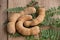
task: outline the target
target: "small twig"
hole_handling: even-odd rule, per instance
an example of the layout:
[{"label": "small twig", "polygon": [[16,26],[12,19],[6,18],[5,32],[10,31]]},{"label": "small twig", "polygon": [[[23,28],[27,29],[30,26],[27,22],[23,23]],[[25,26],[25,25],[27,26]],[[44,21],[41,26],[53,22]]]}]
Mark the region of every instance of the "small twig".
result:
[{"label": "small twig", "polygon": [[34,2],[31,4],[26,6],[29,6],[27,7],[32,6],[36,6],[34,5],[38,4],[38,2]]}]

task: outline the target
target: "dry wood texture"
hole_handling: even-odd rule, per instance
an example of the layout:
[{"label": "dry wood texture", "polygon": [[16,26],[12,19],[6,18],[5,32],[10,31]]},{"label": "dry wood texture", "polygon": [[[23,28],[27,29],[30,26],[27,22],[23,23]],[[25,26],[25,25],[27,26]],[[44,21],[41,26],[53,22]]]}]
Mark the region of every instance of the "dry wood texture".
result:
[{"label": "dry wood texture", "polygon": [[[43,6],[47,9],[51,7],[56,7],[60,5],[60,0],[35,0],[38,1],[39,5],[39,6]],[[8,8],[20,7],[18,6],[23,7],[27,5],[25,4],[27,4],[32,0],[8,0]],[[25,40],[21,37],[16,38],[10,37],[8,36],[8,40]],[[8,16],[10,15],[9,13]]]},{"label": "dry wood texture", "polygon": [[5,10],[7,9],[7,0],[0,0],[0,40],[7,40],[7,34],[5,29],[6,27],[5,23],[7,19],[7,14]]}]

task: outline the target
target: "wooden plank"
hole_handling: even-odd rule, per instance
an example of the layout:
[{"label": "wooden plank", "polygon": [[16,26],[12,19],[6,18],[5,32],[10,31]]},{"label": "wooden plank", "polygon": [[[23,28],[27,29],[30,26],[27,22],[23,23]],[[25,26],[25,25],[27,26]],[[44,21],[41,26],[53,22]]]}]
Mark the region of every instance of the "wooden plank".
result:
[{"label": "wooden plank", "polygon": [[40,0],[41,4],[40,2],[41,5],[39,6],[43,6],[47,9],[53,7],[55,7],[60,6],[60,2],[59,4],[60,0]]},{"label": "wooden plank", "polygon": [[23,7],[27,5],[25,4],[28,4],[31,0],[26,1],[28,0],[8,0],[8,8],[19,7]]},{"label": "wooden plank", "polygon": [[[60,5],[60,0],[35,0],[38,1],[39,6],[43,6],[47,9],[51,7],[56,7]],[[21,7],[27,6],[25,5],[27,4],[32,0],[8,0],[8,8]],[[9,37],[8,35],[8,40],[24,40],[23,38],[21,39],[21,37],[17,38]],[[8,16],[10,15],[9,13]]]},{"label": "wooden plank", "polygon": [[7,18],[7,12],[5,11],[7,8],[7,0],[0,0],[0,40],[7,40],[7,35],[5,27],[6,29],[6,27],[4,23],[6,22]]}]

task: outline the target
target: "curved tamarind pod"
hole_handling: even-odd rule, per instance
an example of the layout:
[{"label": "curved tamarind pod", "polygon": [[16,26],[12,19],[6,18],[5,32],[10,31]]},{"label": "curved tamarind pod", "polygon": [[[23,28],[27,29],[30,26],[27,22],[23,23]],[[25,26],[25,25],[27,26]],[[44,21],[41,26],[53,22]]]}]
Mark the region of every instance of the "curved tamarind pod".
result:
[{"label": "curved tamarind pod", "polygon": [[[22,16],[19,18],[17,23],[16,26],[17,31],[23,35],[35,35],[39,33],[39,27],[38,26],[30,28],[27,28],[23,26],[23,23],[28,20],[31,20],[32,18],[32,16],[30,15],[26,15]],[[36,32],[35,33],[35,31],[36,31]]]},{"label": "curved tamarind pod", "polygon": [[[18,13],[14,13],[8,17],[9,23],[7,25],[7,29],[9,33],[14,34],[16,32],[15,25],[15,24],[17,20],[20,16],[20,14]],[[21,12],[22,14],[24,13],[22,12]]]},{"label": "curved tamarind pod", "polygon": [[35,26],[31,28],[31,33],[32,35],[36,35],[40,32],[39,27],[40,26]]},{"label": "curved tamarind pod", "polygon": [[23,22],[22,21],[18,21],[16,25],[16,27],[17,31],[23,35],[30,35],[30,29],[26,28],[23,26]]},{"label": "curved tamarind pod", "polygon": [[14,34],[16,32],[15,27],[15,22],[9,22],[7,25],[7,31],[12,34]]},{"label": "curved tamarind pod", "polygon": [[33,21],[27,21],[23,24],[28,27],[31,26],[37,25],[42,22],[43,22],[43,21],[45,17],[45,8],[39,8],[39,14],[37,18],[32,20]]},{"label": "curved tamarind pod", "polygon": [[23,15],[25,16],[21,16],[18,20],[17,25],[16,23],[16,28],[18,32],[24,35],[30,35],[30,29],[24,27],[23,24],[25,21],[33,19],[32,18],[32,16],[30,15]]}]

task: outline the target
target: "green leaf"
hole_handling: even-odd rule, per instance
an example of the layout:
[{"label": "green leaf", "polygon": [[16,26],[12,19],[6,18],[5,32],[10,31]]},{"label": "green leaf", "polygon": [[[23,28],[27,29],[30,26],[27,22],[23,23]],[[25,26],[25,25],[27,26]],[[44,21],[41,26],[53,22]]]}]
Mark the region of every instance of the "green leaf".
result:
[{"label": "green leaf", "polygon": [[17,8],[11,8],[6,10],[9,12],[19,12],[25,9],[22,7],[15,7]]}]

